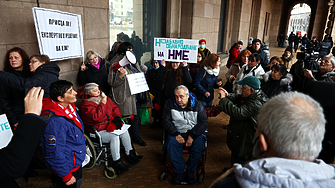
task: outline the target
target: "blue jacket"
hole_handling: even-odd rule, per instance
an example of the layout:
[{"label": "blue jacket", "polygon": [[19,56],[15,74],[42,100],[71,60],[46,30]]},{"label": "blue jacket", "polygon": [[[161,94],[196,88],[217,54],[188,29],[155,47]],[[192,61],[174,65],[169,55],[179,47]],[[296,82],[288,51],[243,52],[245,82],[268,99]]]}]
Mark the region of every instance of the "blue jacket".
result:
[{"label": "blue jacket", "polygon": [[[207,72],[204,78],[203,77],[204,75],[206,70],[202,67],[201,67],[198,72],[195,78],[194,82],[194,86],[196,89],[196,96],[199,101],[209,102],[213,100],[214,98],[214,88],[218,88],[219,87],[215,84],[218,80],[218,76],[208,74]],[[207,92],[211,93],[209,97],[206,97],[204,94]]]},{"label": "blue jacket", "polygon": [[[64,182],[68,181],[72,176],[73,169],[80,167],[85,158],[86,151],[85,140],[83,129],[78,127],[73,120],[68,119],[65,117],[57,115],[51,109],[47,109],[42,116],[45,120],[47,124],[45,131],[41,139],[43,153],[45,157],[45,162],[47,167],[55,172],[57,176],[62,177]],[[77,113],[77,116],[83,126],[82,121]]]}]

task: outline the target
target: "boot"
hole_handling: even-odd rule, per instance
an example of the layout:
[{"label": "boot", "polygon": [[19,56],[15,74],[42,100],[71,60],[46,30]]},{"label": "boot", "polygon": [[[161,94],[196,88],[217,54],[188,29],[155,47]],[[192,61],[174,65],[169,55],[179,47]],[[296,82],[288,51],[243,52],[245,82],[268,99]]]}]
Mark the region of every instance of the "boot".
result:
[{"label": "boot", "polygon": [[121,158],[116,161],[113,161],[113,165],[112,165],[117,175],[120,175],[126,173],[131,167],[125,164],[121,161]]},{"label": "boot", "polygon": [[129,155],[127,155],[129,163],[132,164],[136,164],[140,162],[143,156],[141,155],[137,155],[134,149],[133,149],[129,151]]}]

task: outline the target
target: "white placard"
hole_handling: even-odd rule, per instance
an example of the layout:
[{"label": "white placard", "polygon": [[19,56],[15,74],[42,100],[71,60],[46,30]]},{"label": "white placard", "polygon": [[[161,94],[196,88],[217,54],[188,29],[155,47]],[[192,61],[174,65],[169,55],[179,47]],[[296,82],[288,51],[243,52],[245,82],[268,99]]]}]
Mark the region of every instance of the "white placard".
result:
[{"label": "white placard", "polygon": [[123,124],[121,128],[122,129],[116,130],[116,129],[112,132],[111,133],[111,134],[120,135],[127,131],[129,129],[130,125],[128,124]]},{"label": "white placard", "polygon": [[83,37],[82,30],[81,15],[49,9],[34,7],[32,9],[34,18],[35,28],[39,45],[40,54],[45,54],[49,56],[51,61],[63,60],[66,59],[84,57],[84,52]]},{"label": "white placard", "polygon": [[163,60],[177,62],[181,62],[185,61],[189,63],[197,63],[198,45],[198,40],[183,39],[167,38],[154,38],[154,59],[157,60]]},{"label": "white placard", "polygon": [[7,115],[4,114],[0,115],[0,149],[7,146],[9,142],[10,142],[13,135],[12,131],[6,116]]},{"label": "white placard", "polygon": [[149,90],[149,87],[148,87],[143,71],[142,73],[128,74],[126,75],[127,77],[128,82],[131,93],[131,95],[132,95],[143,92]]}]

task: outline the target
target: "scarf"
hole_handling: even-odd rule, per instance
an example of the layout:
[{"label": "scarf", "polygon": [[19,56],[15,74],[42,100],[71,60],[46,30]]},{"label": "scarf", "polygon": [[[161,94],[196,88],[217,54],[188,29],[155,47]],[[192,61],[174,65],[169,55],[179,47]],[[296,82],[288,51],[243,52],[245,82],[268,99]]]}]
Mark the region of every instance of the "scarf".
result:
[{"label": "scarf", "polygon": [[98,69],[100,68],[101,59],[99,57],[99,61],[97,65],[91,64],[93,66]]},{"label": "scarf", "polygon": [[220,68],[213,68],[215,69],[205,67],[204,68],[207,72],[208,74],[218,76],[220,71]]}]

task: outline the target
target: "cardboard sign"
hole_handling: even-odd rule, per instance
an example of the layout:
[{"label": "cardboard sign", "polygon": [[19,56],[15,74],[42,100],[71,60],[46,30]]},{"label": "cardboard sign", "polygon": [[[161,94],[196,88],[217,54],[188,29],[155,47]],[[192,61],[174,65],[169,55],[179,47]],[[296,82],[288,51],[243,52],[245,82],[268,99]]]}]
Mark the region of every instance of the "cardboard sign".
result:
[{"label": "cardboard sign", "polygon": [[131,93],[131,95],[132,95],[143,92],[149,90],[149,88],[146,81],[144,74],[145,73],[137,73],[133,74],[128,74],[130,75],[126,74],[128,82]]},{"label": "cardboard sign", "polygon": [[40,8],[34,7],[32,9],[34,18],[35,28],[39,45],[40,54],[45,54],[49,56],[51,61],[63,60],[66,59],[84,57],[84,49],[81,18],[81,15],[49,9]]},{"label": "cardboard sign", "polygon": [[13,135],[13,133],[10,126],[6,116],[7,115],[4,114],[0,115],[0,149],[1,149],[7,146],[9,142],[10,142]]},{"label": "cardboard sign", "polygon": [[197,63],[198,45],[198,40],[183,39],[165,38],[154,38],[154,59],[157,60],[163,60],[177,62],[181,62],[185,61],[189,63]]}]

